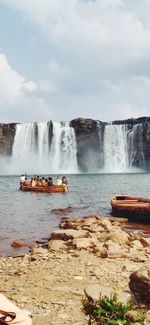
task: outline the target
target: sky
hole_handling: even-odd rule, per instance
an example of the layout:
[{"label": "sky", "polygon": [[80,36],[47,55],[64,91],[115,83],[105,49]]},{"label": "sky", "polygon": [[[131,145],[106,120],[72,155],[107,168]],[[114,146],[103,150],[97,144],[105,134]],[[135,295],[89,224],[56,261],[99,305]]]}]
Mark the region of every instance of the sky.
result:
[{"label": "sky", "polygon": [[42,121],[54,120],[59,121],[69,121],[78,117],[94,119],[107,122],[115,120],[126,119],[132,117],[150,116],[150,0],[0,0],[0,123]]}]

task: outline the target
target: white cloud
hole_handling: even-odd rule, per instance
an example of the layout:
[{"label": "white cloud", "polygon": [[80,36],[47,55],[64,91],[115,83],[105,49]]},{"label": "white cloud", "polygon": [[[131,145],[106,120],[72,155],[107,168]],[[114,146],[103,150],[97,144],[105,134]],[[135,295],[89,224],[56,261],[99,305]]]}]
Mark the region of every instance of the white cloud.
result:
[{"label": "white cloud", "polygon": [[127,77],[126,79],[114,80],[108,82],[108,81],[104,82],[104,87],[108,88],[109,95],[111,99],[112,105],[112,109],[114,112],[115,116],[117,116],[117,119],[124,119],[132,117],[147,116],[149,116],[149,104],[150,82],[150,77],[141,76],[135,75],[136,76]]},{"label": "white cloud", "polygon": [[0,54],[0,99],[1,97],[0,103],[1,107],[7,107],[7,105],[13,105],[16,101],[18,95],[20,94],[22,86],[24,82],[24,78],[20,75],[14,70],[9,66],[6,56],[4,54]]},{"label": "white cloud", "polygon": [[142,16],[139,13],[139,5],[131,6],[126,6],[126,0],[101,0],[93,2],[91,1],[67,0],[12,0],[0,0],[24,14],[41,28],[47,31],[51,42],[51,40],[55,41],[57,45],[66,50],[70,50],[78,55],[85,56],[86,53],[90,60],[96,56],[96,61],[111,65],[112,64],[125,61],[142,58],[150,53],[150,42],[146,41],[150,38],[150,30],[144,24],[145,20],[144,20],[147,10],[150,6],[147,0],[143,0],[145,10]]},{"label": "white cloud", "polygon": [[32,81],[27,81],[29,82],[24,82],[23,89],[28,90],[26,91],[32,92],[36,91],[38,88],[36,83]]},{"label": "white cloud", "polygon": [[[150,53],[150,0],[99,0],[95,1],[75,0],[0,0],[4,4],[19,13],[25,21],[29,19],[47,40],[49,47],[49,61],[41,60],[40,64],[45,70],[45,77],[39,78],[35,81],[26,79],[10,67],[4,55],[0,55],[0,73],[3,69],[2,77],[0,74],[0,92],[6,107],[19,106],[26,107],[26,114],[22,113],[26,119],[64,119],[69,120],[78,116],[90,117],[102,120],[108,120],[126,118],[131,115],[148,115],[150,103],[149,97],[150,83],[149,61]],[[16,112],[21,119],[21,109]]]},{"label": "white cloud", "polygon": [[[125,119],[136,118],[144,116],[149,116],[147,108],[143,107],[140,107],[140,108],[128,102],[123,102],[119,104],[121,105],[114,106],[114,109],[117,114],[118,118],[116,119],[121,120]],[[141,113],[142,110],[142,115]]]},{"label": "white cloud", "polygon": [[45,93],[49,94],[57,92],[56,91],[56,89],[50,80],[40,80],[38,81],[39,89]]},{"label": "white cloud", "polygon": [[41,98],[37,93],[36,97],[32,96],[36,90],[41,90],[35,82],[31,81],[26,81],[25,78],[15,71],[9,64],[5,55],[0,53],[0,108],[1,122],[24,121],[31,120],[35,120],[36,115],[38,120],[45,120],[50,118],[50,107],[46,103],[43,98]]}]

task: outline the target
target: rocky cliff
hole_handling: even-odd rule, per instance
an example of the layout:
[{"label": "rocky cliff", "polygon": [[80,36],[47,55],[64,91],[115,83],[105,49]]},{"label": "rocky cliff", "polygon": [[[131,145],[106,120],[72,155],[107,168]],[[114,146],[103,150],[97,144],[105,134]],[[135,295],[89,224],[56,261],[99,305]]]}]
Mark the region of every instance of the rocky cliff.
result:
[{"label": "rocky cliff", "polygon": [[[90,119],[77,118],[77,119],[71,121],[71,126],[74,127],[76,136],[77,148],[77,156],[78,164],[82,172],[87,172],[90,165],[90,170],[92,171],[97,170],[101,167],[102,161],[100,158],[100,153],[103,146],[103,137],[101,139],[101,133],[99,125],[104,131],[104,123],[101,122],[97,123],[97,121]],[[103,135],[103,131],[102,134]]]},{"label": "rocky cliff", "polygon": [[5,124],[0,123],[0,155],[11,155],[12,151],[12,148],[14,140],[15,132],[16,128],[16,124],[15,123]]}]

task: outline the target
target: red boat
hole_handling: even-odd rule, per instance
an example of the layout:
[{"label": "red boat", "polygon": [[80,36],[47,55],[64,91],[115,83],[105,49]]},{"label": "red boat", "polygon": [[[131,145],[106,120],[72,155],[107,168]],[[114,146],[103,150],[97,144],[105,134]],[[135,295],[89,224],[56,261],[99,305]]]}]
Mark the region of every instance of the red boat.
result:
[{"label": "red boat", "polygon": [[29,184],[23,184],[23,182],[20,186],[20,190],[25,191],[39,192],[50,193],[64,192],[68,192],[68,186],[66,185],[60,185],[44,186],[34,186],[34,187]]},{"label": "red boat", "polygon": [[112,214],[115,216],[125,217],[133,221],[137,221],[148,222],[150,223],[150,199],[146,199],[139,197],[133,197],[122,195],[117,195],[112,197],[110,202],[112,207]]}]

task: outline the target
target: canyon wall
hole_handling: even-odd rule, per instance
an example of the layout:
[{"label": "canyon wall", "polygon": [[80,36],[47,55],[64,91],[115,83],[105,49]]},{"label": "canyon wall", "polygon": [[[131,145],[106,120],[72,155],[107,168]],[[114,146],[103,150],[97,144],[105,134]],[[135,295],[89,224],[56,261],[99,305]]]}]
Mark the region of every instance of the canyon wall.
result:
[{"label": "canyon wall", "polygon": [[16,124],[15,123],[5,124],[0,123],[0,155],[11,155],[12,151],[12,148],[14,140],[16,128]]},{"label": "canyon wall", "polygon": [[88,172],[89,166],[90,164],[90,169],[91,171],[98,170],[101,166],[102,165],[101,152],[100,147],[101,149],[103,145],[104,123],[100,122],[98,123],[97,121],[90,119],[77,118],[77,119],[71,121],[71,126],[74,127],[75,131],[77,147],[77,157],[78,165],[81,170],[81,171]]}]

